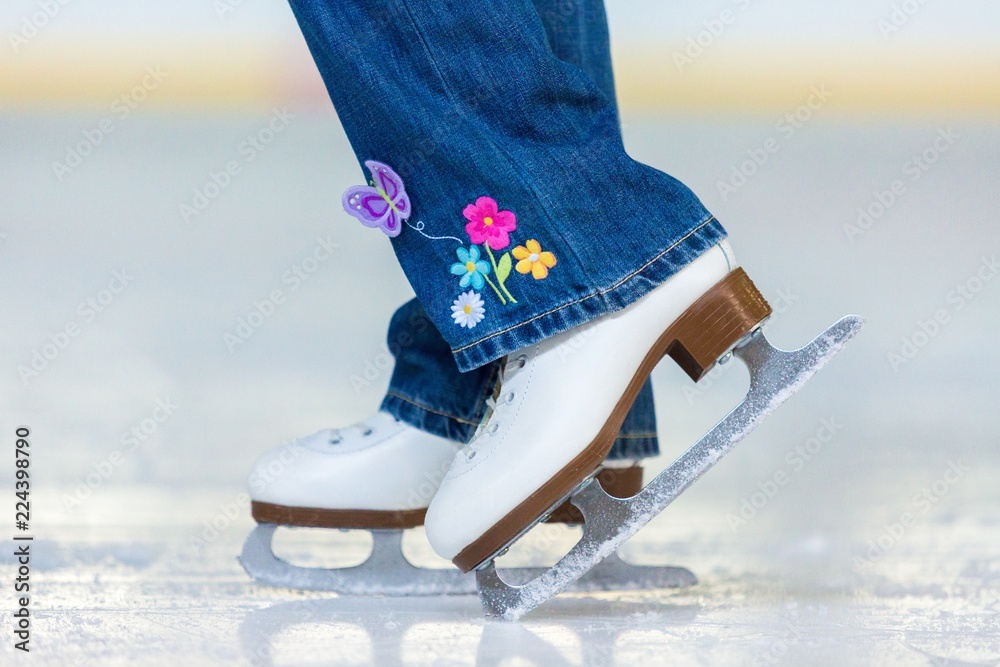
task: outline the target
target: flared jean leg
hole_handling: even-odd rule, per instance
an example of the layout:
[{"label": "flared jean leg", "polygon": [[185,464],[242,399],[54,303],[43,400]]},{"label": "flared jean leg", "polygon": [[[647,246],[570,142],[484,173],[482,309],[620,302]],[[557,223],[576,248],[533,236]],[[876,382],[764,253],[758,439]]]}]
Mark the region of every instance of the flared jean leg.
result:
[{"label": "flared jean leg", "polygon": [[[406,405],[424,404],[424,429],[435,414],[446,419],[445,428],[467,433],[480,416],[496,371],[495,359],[637,301],[726,235],[689,189],[668,175],[632,160],[623,151],[607,52],[607,28],[600,3],[386,0],[378,4],[356,0],[292,0],[292,4],[359,161],[376,160],[396,170],[409,198],[404,207],[411,218],[392,244],[418,299],[428,330],[436,330],[459,370],[466,371],[457,391],[452,384],[449,397],[467,396],[461,408],[451,408],[431,391],[412,396],[413,363],[399,363],[386,402],[405,418]],[[648,387],[636,406],[649,405],[631,440],[638,443],[655,429]]]},{"label": "flared jean leg", "polygon": [[[387,345],[397,361],[381,408],[413,426],[446,438],[467,442],[486,411],[486,401],[496,382],[500,362],[493,362],[465,373],[459,372],[447,343],[427,317],[417,300],[413,299],[401,307],[392,318],[387,336]],[[533,0],[542,21],[553,53],[563,61],[576,65],[588,75],[610,100],[616,100],[609,42],[609,30],[602,0]],[[655,456],[659,454],[652,386],[648,380],[625,419],[609,455],[611,460],[627,460]]]}]

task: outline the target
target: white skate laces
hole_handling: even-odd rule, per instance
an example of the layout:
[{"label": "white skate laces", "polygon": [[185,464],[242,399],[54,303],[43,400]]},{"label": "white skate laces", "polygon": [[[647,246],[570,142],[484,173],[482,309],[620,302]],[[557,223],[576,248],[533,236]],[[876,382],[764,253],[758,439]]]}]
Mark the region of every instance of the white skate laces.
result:
[{"label": "white skate laces", "polygon": [[502,426],[501,413],[504,408],[513,404],[518,395],[518,391],[510,386],[516,374],[527,365],[528,355],[520,354],[515,357],[506,359],[502,368],[500,379],[492,396],[486,400],[488,410],[469,443],[462,447],[461,451],[467,462],[472,461],[477,455],[475,445],[484,436],[492,437],[498,434]]},{"label": "white skate laces", "polygon": [[[355,424],[341,428],[329,430],[329,436],[327,441],[329,445],[340,445],[344,440],[348,440],[352,434],[357,433],[363,438],[371,437],[375,432],[375,428],[368,420],[364,420]],[[400,421],[395,419],[397,423]]]}]

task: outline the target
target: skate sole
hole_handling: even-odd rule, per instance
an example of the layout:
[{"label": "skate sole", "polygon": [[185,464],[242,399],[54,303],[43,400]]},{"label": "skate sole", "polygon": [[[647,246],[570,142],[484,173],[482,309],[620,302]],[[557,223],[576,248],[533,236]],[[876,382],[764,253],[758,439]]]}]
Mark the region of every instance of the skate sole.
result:
[{"label": "skate sole", "polygon": [[700,380],[714,364],[771,314],[772,310],[742,268],[737,268],[701,296],[661,334],[646,355],[614,409],[595,439],[555,475],[490,528],[456,555],[452,562],[464,573],[478,568],[494,558],[538,522],[539,518],[566,500],[597,471],[609,452],[625,418],[647,378],[662,358],[669,356],[695,381]]},{"label": "skate sole", "polygon": [[762,332],[758,331],[734,350],[734,355],[745,363],[750,373],[750,388],[744,400],[634,497],[624,500],[611,498],[597,485],[589,484],[573,497],[572,501],[581,511],[585,518],[583,537],[558,563],[536,579],[521,585],[505,581],[492,560],[476,571],[480,599],[487,615],[513,621],[564,590],[610,555],[676,499],[684,491],[727,454],[769,415],[796,392],[858,333],[865,321],[857,315],[843,318],[803,348],[793,351],[784,351],[771,346]]},{"label": "skate sole", "polygon": [[287,506],[257,501],[251,501],[251,516],[259,523],[303,527],[323,528],[388,530],[412,528],[423,525],[426,512],[426,508],[414,510],[341,510]]},{"label": "skate sole", "polygon": [[[386,530],[407,529],[423,525],[427,509],[409,510],[338,510],[281,505],[253,500],[251,504],[251,516],[260,524],[273,524],[281,526],[313,528]],[[633,496],[642,489],[643,468],[637,465],[626,468],[608,468],[601,471],[596,478],[611,496],[622,498]],[[567,502],[556,510],[548,520],[553,523],[579,524],[583,522],[583,516],[574,506]]]}]

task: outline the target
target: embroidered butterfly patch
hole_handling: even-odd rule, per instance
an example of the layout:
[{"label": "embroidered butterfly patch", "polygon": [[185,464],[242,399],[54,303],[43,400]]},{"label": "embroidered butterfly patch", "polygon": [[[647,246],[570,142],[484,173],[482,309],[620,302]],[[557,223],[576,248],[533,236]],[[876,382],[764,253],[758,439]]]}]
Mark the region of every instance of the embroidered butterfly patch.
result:
[{"label": "embroidered butterfly patch", "polygon": [[402,223],[409,218],[412,208],[402,180],[388,165],[370,159],[364,163],[372,175],[371,186],[352,186],[343,195],[342,202],[345,210],[367,227],[378,228],[390,237],[398,236],[402,229]]}]

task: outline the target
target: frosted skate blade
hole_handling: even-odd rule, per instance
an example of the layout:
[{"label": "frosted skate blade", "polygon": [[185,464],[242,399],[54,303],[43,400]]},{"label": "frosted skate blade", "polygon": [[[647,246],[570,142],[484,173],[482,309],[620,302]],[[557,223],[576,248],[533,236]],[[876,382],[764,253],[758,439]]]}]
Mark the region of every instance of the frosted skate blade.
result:
[{"label": "frosted skate blade", "polygon": [[[343,568],[311,568],[294,565],[274,555],[272,547],[276,524],[260,524],[248,536],[239,559],[245,571],[257,582],[276,587],[336,593],[342,595],[404,597],[414,596],[471,595],[476,592],[475,578],[456,569],[432,570],[415,567],[406,560],[400,548],[402,531],[373,531],[373,553],[362,565]],[[570,585],[569,590],[579,592],[685,587],[696,583],[694,575],[684,568],[664,566],[638,566],[630,564],[614,555]],[[515,583],[525,583],[545,573],[547,568],[511,568],[503,571],[506,578]]]},{"label": "frosted skate blade", "polygon": [[[696,576],[687,568],[672,566],[644,565],[635,565],[624,560],[616,551],[597,563],[568,587],[566,591],[575,592],[625,591],[686,588],[698,584]],[[503,571],[504,580],[510,580],[507,571]]]},{"label": "frosted skate blade", "polygon": [[538,578],[521,585],[513,585],[503,579],[492,561],[476,572],[479,595],[487,615],[514,621],[563,590],[614,552],[731,450],[764,419],[800,388],[861,329],[864,322],[859,316],[849,316],[840,320],[806,346],[796,351],[783,351],[772,346],[760,330],[738,346],[733,353],[747,365],[751,378],[749,391],[743,401],[634,497],[620,500],[609,496],[599,484],[589,484],[571,499],[584,515],[584,532],[579,542],[555,565]]},{"label": "frosted skate blade", "polygon": [[[697,580],[694,574],[686,568],[674,566],[634,565],[622,559],[618,554],[614,553],[567,586],[566,592],[580,593],[686,588],[696,584]],[[515,586],[526,584],[549,571],[547,567],[513,567],[499,569],[504,581]],[[474,575],[468,572],[465,576],[475,583]]]},{"label": "frosted skate blade", "polygon": [[277,525],[271,524],[258,524],[248,537],[238,561],[254,580],[271,586],[336,593],[342,595],[418,596],[468,594],[475,592],[475,583],[472,577],[463,576],[457,569],[430,569],[415,567],[404,556],[401,548],[402,530],[372,530],[373,546],[370,557],[359,565],[342,568],[311,568],[294,565],[275,556],[271,546]]}]

